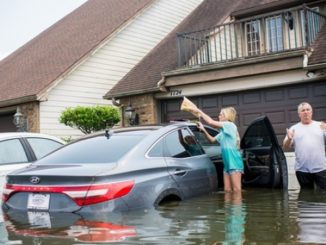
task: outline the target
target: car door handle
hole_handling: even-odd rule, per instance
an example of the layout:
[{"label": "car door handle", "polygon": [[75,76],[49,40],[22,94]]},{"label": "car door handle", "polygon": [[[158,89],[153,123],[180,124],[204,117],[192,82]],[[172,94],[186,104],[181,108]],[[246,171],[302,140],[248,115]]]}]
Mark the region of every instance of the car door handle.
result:
[{"label": "car door handle", "polygon": [[176,169],[173,174],[179,176],[183,176],[188,172],[186,170]]}]

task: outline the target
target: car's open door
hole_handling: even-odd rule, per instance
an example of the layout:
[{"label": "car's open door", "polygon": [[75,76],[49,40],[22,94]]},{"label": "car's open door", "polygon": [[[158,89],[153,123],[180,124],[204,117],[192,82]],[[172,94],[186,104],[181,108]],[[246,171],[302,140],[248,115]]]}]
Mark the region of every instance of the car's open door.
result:
[{"label": "car's open door", "polygon": [[247,129],[241,141],[241,149],[243,150],[244,164],[243,186],[264,187],[288,189],[288,178],[286,158],[282,149],[279,145],[272,126],[269,120],[265,115],[254,120]]}]

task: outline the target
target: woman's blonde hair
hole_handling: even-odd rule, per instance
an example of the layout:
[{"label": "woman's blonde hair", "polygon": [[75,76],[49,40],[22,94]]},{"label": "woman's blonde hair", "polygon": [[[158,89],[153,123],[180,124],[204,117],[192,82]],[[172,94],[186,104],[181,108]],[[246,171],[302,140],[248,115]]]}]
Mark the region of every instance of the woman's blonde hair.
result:
[{"label": "woman's blonde hair", "polygon": [[225,107],[227,108],[223,108],[221,111],[224,115],[227,120],[231,122],[235,122],[237,112],[236,114],[236,111],[234,107]]}]

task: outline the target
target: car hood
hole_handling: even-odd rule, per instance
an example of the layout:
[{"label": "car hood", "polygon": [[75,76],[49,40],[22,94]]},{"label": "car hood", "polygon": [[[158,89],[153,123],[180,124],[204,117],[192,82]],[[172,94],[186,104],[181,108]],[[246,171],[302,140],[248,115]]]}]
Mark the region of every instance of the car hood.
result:
[{"label": "car hood", "polygon": [[96,164],[92,163],[93,164],[61,164],[45,165],[41,165],[33,164],[23,169],[20,169],[10,173],[8,176],[17,175],[21,176],[25,175],[52,176],[97,176],[108,172],[117,167],[117,163],[100,163]]}]

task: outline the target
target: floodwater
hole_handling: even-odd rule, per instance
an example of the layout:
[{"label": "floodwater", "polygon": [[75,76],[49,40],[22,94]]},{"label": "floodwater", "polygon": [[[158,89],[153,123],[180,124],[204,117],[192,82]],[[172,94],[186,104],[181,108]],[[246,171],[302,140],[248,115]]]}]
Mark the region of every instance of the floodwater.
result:
[{"label": "floodwater", "polygon": [[64,214],[56,215],[45,213],[12,213],[0,215],[0,244],[10,244],[45,245],[58,244],[62,245],[69,244],[144,244],[224,244],[296,244],[300,243],[319,244],[326,244],[326,193],[314,190],[308,191],[291,190],[286,192],[280,190],[262,189],[245,189],[241,195],[234,195],[218,192],[184,201],[163,206],[157,209],[141,210],[122,213],[84,217],[73,214]]}]

